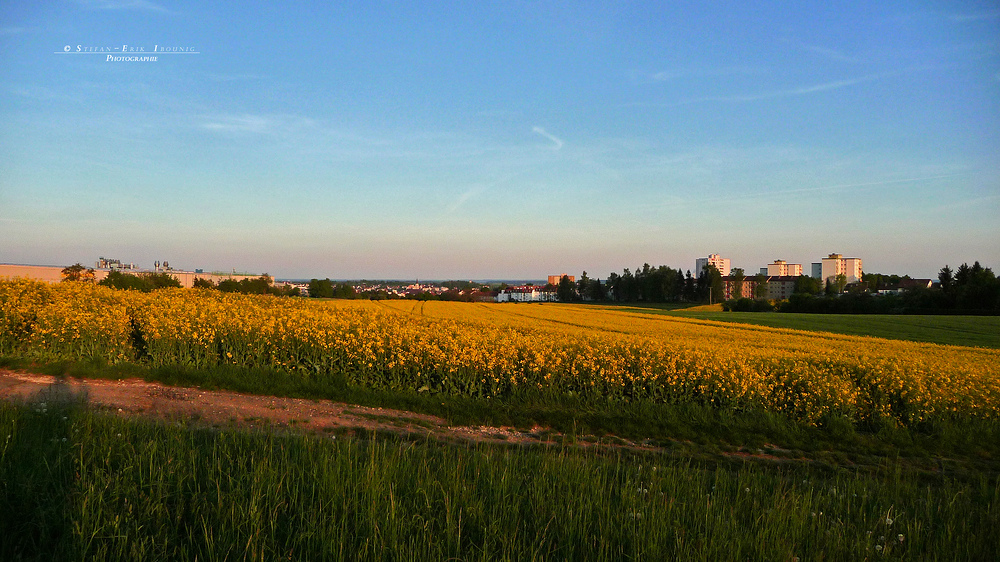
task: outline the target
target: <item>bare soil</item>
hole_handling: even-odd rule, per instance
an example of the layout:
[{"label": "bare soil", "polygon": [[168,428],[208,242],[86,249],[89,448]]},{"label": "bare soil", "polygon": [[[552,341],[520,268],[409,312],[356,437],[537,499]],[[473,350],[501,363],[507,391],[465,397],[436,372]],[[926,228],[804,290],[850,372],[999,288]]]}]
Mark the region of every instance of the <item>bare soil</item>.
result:
[{"label": "bare soil", "polygon": [[451,426],[444,419],[429,415],[391,409],[367,407],[327,401],[252,395],[228,391],[168,386],[136,379],[116,380],[82,379],[35,374],[29,372],[0,369],[0,399],[26,403],[79,401],[92,408],[106,411],[116,415],[174,422],[179,421],[217,427],[229,426],[250,429],[284,429],[294,431],[337,434],[342,433],[386,432],[454,441],[487,442],[521,444],[558,442],[559,434],[536,427],[529,431],[520,431],[515,428]]},{"label": "bare soil", "polygon": [[[385,408],[360,406],[330,401],[254,395],[222,390],[208,390],[195,387],[177,387],[136,379],[115,380],[60,377],[0,368],[0,400],[31,404],[69,402],[83,403],[87,407],[114,415],[206,427],[340,435],[391,434],[459,443],[486,443],[520,445],[573,445],[579,447],[664,453],[670,455],[685,455],[683,451],[670,451],[646,439],[630,440],[615,436],[576,436],[572,439],[554,430],[537,426],[529,430],[506,427],[449,425],[445,419],[431,415]],[[741,449],[714,453],[720,457],[780,463],[811,462],[807,459],[773,455],[761,449]],[[781,451],[778,447],[767,445],[771,451]]]}]

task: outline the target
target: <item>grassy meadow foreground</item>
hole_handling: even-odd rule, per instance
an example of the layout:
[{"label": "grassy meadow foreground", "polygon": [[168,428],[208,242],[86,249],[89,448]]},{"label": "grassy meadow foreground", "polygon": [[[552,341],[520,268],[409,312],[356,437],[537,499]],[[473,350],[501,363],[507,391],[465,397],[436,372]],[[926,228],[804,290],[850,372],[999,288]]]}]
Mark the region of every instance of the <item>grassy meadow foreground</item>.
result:
[{"label": "grassy meadow foreground", "polygon": [[575,448],[461,447],[433,442],[244,432],[131,421],[83,410],[71,404],[35,403],[32,408],[0,405],[0,526],[3,530],[2,559],[173,560],[494,560],[590,559],[779,560],[986,560],[996,552],[1000,486],[996,475],[918,477],[889,464],[872,473],[799,465],[744,464],[710,465],[652,454],[599,451]]},{"label": "grassy meadow foreground", "polygon": [[[714,322],[610,307],[396,301],[315,301],[178,289],[139,293],[85,285],[0,281],[0,364],[90,376],[137,376],[164,382],[394,406],[433,413],[457,423],[547,425],[565,433],[566,447],[456,446],[429,440],[278,434],[118,419],[69,402],[4,405],[0,411],[0,497],[5,539],[0,558],[356,559],[748,559],[986,559],[1000,547],[993,531],[1000,523],[1000,350]],[[644,440],[651,450],[568,446],[576,438],[603,442],[614,435]],[[742,460],[748,453],[769,452],[767,461]]]}]

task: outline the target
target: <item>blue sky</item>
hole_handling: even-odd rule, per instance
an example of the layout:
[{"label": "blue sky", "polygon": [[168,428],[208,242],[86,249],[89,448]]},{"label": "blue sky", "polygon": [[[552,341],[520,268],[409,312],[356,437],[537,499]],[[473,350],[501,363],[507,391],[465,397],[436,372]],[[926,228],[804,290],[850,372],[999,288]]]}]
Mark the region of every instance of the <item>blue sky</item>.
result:
[{"label": "blue sky", "polygon": [[[0,262],[65,265],[109,256],[147,266],[164,259],[176,267],[267,272],[279,277],[384,278],[537,278],[564,272],[601,277],[646,263],[693,269],[695,258],[717,252],[751,273],[777,258],[807,265],[832,252],[863,258],[866,271],[934,276],[942,265],[976,261],[1000,269],[1000,9],[996,2],[688,3],[455,2],[218,3],[135,0],[83,0],[47,3],[8,1],[0,5]],[[159,55],[155,62],[108,62],[106,54],[75,53],[125,45],[152,54],[153,46],[194,50],[194,54]]]}]

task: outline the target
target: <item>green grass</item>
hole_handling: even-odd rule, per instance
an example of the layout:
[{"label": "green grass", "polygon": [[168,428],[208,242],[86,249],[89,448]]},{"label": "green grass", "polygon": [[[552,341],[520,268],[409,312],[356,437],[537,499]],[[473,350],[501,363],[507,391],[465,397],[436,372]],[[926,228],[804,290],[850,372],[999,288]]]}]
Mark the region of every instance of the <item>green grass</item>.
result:
[{"label": "green grass", "polygon": [[27,406],[0,405],[0,559],[259,560],[540,560],[544,559],[641,560],[818,560],[822,559],[985,560],[995,555],[1000,514],[1000,479],[994,474],[958,478],[912,472],[889,460],[873,471],[860,472],[822,465],[739,462],[727,465],[694,462],[660,454],[644,454],[561,447],[457,446],[428,441],[306,436],[268,432],[251,433],[126,420],[59,403],[37,402]]},{"label": "green grass", "polygon": [[736,312],[708,312],[686,311],[682,308],[677,309],[653,307],[620,307],[629,311],[653,314],[667,314],[688,318],[810,331],[874,337],[960,346],[1000,348],[1000,316],[904,315],[858,315]]},{"label": "green grass", "polygon": [[481,399],[451,395],[375,389],[348,384],[344,377],[302,377],[281,370],[237,368],[229,365],[205,369],[175,367],[148,368],[129,364],[110,366],[98,363],[59,362],[42,365],[0,356],[0,367],[22,368],[59,377],[98,378],[115,380],[133,377],[169,385],[229,390],[251,394],[329,400],[351,404],[394,409],[438,416],[451,425],[509,427],[525,430],[540,426],[572,440],[580,436],[615,437],[665,448],[676,454],[691,457],[717,457],[719,453],[770,447],[791,458],[840,463],[845,460],[859,466],[873,467],[888,458],[897,458],[916,469],[937,470],[941,459],[946,457],[953,472],[1000,471],[1000,419],[939,419],[904,428],[889,418],[857,423],[842,417],[825,418],[816,426],[807,425],[780,414],[759,409],[741,409],[687,401],[675,404],[642,403],[588,400],[556,393],[525,393],[509,399]]}]

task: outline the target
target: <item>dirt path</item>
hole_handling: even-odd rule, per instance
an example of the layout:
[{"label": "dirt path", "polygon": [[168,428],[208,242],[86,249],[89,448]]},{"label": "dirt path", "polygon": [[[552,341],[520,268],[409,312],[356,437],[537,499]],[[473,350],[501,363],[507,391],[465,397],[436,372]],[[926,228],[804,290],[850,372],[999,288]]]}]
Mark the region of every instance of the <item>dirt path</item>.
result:
[{"label": "dirt path", "polygon": [[242,394],[234,392],[184,387],[172,387],[136,379],[114,380],[64,378],[0,369],[0,400],[31,402],[55,402],[67,400],[81,400],[93,408],[102,409],[118,415],[170,421],[192,421],[211,426],[234,426],[246,428],[284,428],[310,432],[324,433],[388,431],[402,435],[419,435],[448,440],[507,443],[543,443],[554,436],[538,428],[531,431],[520,431],[509,428],[448,426],[446,420],[434,416],[397,410],[350,405],[326,400],[313,400]]},{"label": "dirt path", "polygon": [[[315,400],[244,394],[230,391],[171,386],[135,379],[115,380],[56,377],[0,368],[0,400],[33,404],[80,400],[91,408],[108,412],[113,415],[171,422],[183,422],[205,427],[227,427],[338,435],[383,432],[460,443],[500,443],[520,445],[538,444],[559,445],[567,443],[566,436],[547,428],[536,427],[525,431],[507,427],[473,426],[450,426],[444,418],[407,411],[354,405],[324,400]],[[624,450],[673,454],[647,440],[633,441],[618,437],[578,436],[571,441],[576,447]],[[776,457],[761,450],[746,451],[741,448],[737,451],[716,453],[721,457],[786,462],[792,459]]]}]

